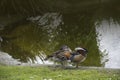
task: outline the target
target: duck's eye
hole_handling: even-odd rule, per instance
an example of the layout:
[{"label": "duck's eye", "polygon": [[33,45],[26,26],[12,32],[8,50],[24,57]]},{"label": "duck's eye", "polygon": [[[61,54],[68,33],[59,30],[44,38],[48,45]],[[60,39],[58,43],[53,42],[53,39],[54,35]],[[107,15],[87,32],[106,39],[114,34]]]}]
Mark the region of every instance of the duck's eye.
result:
[{"label": "duck's eye", "polygon": [[61,57],[62,60],[66,60],[66,57],[64,56]]}]

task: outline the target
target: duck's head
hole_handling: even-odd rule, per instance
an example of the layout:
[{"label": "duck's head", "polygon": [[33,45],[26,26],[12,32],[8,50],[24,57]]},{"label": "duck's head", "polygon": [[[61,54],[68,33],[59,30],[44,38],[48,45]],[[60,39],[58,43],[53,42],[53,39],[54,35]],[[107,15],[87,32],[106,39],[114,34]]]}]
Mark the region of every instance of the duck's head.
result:
[{"label": "duck's head", "polygon": [[63,45],[60,49],[61,50],[68,51],[72,52],[72,51],[67,45]]},{"label": "duck's head", "polygon": [[76,50],[74,51],[81,53],[87,54],[88,52],[88,50],[84,48],[80,47],[78,47],[74,49]]}]

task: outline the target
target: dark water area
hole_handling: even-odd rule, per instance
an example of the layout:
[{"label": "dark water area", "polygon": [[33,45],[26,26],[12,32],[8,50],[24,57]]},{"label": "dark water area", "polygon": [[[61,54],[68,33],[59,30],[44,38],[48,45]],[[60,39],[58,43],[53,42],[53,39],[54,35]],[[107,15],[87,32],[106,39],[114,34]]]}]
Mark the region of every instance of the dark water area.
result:
[{"label": "dark water area", "polygon": [[100,66],[112,68],[120,68],[120,57],[119,59],[120,53],[119,54],[120,46],[120,24],[119,26],[120,20],[120,4],[119,6],[120,1],[118,0],[90,0],[92,1],[86,0],[59,0],[57,1],[55,0],[51,2],[50,0],[28,0],[27,2],[24,0],[16,0],[18,1],[12,0],[1,0],[0,3],[0,51],[8,53],[8,54],[13,57],[11,58],[18,59],[22,62],[35,63],[43,64],[44,63],[51,63],[43,61],[43,58],[47,55],[52,53],[57,50],[63,45],[68,45],[73,51],[76,47],[80,46],[85,48],[88,49],[88,54],[87,59],[80,65],[89,66]]}]

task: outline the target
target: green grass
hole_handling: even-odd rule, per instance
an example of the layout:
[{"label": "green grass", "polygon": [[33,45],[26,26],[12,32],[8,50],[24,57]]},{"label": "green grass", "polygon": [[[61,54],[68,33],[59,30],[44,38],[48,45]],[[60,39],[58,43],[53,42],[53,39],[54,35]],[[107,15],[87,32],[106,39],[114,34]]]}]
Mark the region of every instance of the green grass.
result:
[{"label": "green grass", "polygon": [[85,70],[81,69],[63,69],[59,68],[45,67],[27,67],[23,66],[25,67],[21,66],[0,66],[0,80],[120,80],[120,75],[118,71],[117,72],[112,70],[94,70],[88,69],[90,70],[86,69],[88,70],[83,69]]}]

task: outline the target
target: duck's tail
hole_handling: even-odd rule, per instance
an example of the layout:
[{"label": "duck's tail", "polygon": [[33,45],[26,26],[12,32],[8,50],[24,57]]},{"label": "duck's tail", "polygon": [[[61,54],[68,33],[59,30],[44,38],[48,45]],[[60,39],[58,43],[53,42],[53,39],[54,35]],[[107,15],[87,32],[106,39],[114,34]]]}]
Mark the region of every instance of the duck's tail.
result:
[{"label": "duck's tail", "polygon": [[43,60],[48,60],[48,59],[53,57],[53,55],[49,55]]}]

